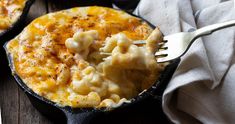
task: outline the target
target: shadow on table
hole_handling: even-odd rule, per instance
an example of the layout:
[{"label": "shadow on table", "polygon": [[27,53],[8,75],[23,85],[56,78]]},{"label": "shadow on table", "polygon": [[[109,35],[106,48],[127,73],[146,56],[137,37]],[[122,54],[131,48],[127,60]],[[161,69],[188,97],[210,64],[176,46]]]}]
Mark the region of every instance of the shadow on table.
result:
[{"label": "shadow on table", "polygon": [[11,76],[10,68],[9,68],[6,56],[5,50],[2,48],[0,50],[0,76],[1,74],[0,79],[0,87],[2,82],[3,84],[4,80],[7,80],[9,76]]},{"label": "shadow on table", "polygon": [[124,112],[122,111],[115,111],[105,115],[102,117],[96,117],[93,121],[92,119],[91,124],[101,123],[106,124],[111,124],[109,123],[116,124],[171,124],[171,123],[164,114],[161,107],[161,102],[157,100],[151,99],[149,99],[135,106],[133,106]]}]

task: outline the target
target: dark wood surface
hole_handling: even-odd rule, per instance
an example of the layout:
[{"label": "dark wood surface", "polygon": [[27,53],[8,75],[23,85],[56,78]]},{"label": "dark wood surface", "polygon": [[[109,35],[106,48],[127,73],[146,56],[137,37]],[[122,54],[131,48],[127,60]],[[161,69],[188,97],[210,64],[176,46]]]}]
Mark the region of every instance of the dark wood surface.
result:
[{"label": "dark wood surface", "polygon": [[[21,89],[19,89],[12,76],[9,70],[6,60],[5,54],[2,47],[1,48],[0,52],[1,50],[0,56],[1,60],[0,71],[0,105],[2,113],[2,118],[3,124],[51,124],[52,122],[38,112],[31,104],[27,97]],[[32,21],[34,19],[44,14],[55,11],[75,6],[78,6],[78,3],[76,3],[76,0],[36,0],[32,7],[31,8],[26,21],[26,25]],[[145,124],[150,123],[152,124],[157,123],[165,123],[167,122],[165,117],[162,112],[159,112],[160,106],[160,104],[156,105],[157,107],[153,107],[151,112],[150,110],[143,111],[147,113],[143,113],[140,115],[136,114],[126,115],[125,120],[128,123],[141,123]],[[110,3],[105,2],[107,3],[103,3],[107,6],[110,6]],[[152,106],[156,106],[154,102]],[[137,118],[141,118],[141,122],[140,119],[135,119]],[[84,5],[88,5],[86,4],[81,4]]]}]

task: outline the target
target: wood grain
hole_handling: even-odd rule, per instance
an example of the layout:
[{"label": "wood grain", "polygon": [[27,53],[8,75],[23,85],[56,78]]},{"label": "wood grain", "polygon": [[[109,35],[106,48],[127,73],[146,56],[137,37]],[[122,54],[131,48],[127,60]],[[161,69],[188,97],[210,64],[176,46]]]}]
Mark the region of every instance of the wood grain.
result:
[{"label": "wood grain", "polygon": [[26,22],[28,23],[35,19],[36,18],[41,16],[42,15],[46,14],[48,9],[47,8],[47,0],[35,0],[35,1],[31,8],[30,9]]},{"label": "wood grain", "polygon": [[10,73],[9,76],[8,76],[4,74],[4,75],[6,78],[5,79],[1,79],[0,86],[0,97],[2,113],[2,118],[3,124],[13,124],[18,123],[19,117],[18,119],[19,109],[19,105],[18,103],[19,99],[18,88],[14,81],[10,76]]}]

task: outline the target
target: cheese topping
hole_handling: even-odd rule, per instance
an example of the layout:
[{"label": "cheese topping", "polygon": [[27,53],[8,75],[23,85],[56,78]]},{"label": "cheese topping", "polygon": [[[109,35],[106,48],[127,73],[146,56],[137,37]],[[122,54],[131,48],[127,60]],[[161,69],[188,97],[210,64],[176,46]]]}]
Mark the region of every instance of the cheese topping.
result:
[{"label": "cheese topping", "polygon": [[26,0],[1,0],[0,3],[0,33],[9,28],[14,23],[15,23],[22,13],[23,9],[25,5]]},{"label": "cheese topping", "polygon": [[[35,20],[24,29],[22,33],[8,43],[7,48],[12,58],[15,71],[29,87],[36,93],[62,106],[81,107],[116,107],[136,96],[145,89],[150,87],[157,79],[162,69],[162,65],[156,63],[156,59],[153,54],[155,49],[157,49],[156,43],[161,41],[161,34],[158,30],[154,31],[144,22],[137,18],[117,10],[101,7],[80,7],[45,15]],[[133,40],[147,40],[147,44],[143,46],[138,46],[133,44]],[[108,56],[103,54],[104,51]]]}]

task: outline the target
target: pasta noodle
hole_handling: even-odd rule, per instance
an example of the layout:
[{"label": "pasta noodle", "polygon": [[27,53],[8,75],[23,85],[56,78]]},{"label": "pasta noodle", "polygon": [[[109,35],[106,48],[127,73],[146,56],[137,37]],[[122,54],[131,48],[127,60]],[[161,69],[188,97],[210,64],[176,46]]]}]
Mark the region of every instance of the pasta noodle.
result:
[{"label": "pasta noodle", "polygon": [[[16,73],[18,74],[27,85],[30,88],[36,93],[62,106],[81,107],[116,107],[128,101],[153,84],[162,70],[161,65],[157,63],[153,53],[157,48],[156,43],[161,41],[161,33],[157,32],[152,37],[148,38],[153,29],[148,25],[137,18],[117,10],[101,7],[85,7],[75,8],[45,15],[35,20],[30,24],[16,37],[7,44],[7,48],[12,58]],[[147,40],[147,45],[138,46],[133,44],[133,40]],[[103,52],[108,53],[108,56],[103,54]]]}]

